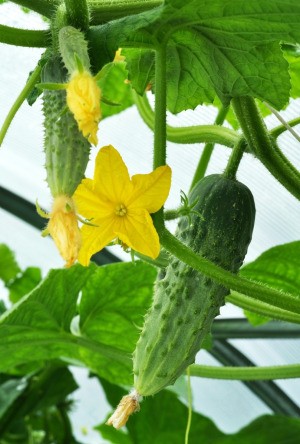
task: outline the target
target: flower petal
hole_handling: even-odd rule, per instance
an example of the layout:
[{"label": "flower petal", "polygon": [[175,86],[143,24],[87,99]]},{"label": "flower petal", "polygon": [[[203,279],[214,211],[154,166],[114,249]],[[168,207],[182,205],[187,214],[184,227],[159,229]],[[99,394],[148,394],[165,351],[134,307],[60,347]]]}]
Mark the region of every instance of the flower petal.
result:
[{"label": "flower petal", "polygon": [[149,213],[153,213],[159,210],[167,199],[169,193],[171,182],[171,168],[168,166],[162,166],[157,168],[152,172],[148,174],[140,174],[132,176],[133,191],[130,197],[125,201],[128,208],[145,208]]},{"label": "flower petal", "polygon": [[146,210],[131,210],[126,217],[118,218],[118,223],[115,222],[114,230],[115,230],[117,237],[130,247],[139,252],[154,259],[159,255],[160,247],[159,238],[154,226],[152,219]]},{"label": "flower petal", "polygon": [[111,216],[114,210],[113,206],[99,193],[95,193],[94,188],[94,181],[90,179],[83,179],[83,180],[76,190],[73,197],[79,214],[88,219],[100,219],[105,218]]},{"label": "flower petal", "polygon": [[113,146],[109,145],[100,149],[95,162],[94,184],[95,190],[106,196],[108,200],[109,200],[115,204],[122,203],[126,196],[130,195],[132,192],[132,186],[127,168],[121,156]]},{"label": "flower petal", "polygon": [[106,223],[98,227],[94,227],[85,225],[81,228],[82,242],[82,246],[79,252],[78,259],[79,263],[85,266],[89,264],[90,259],[92,255],[101,250],[111,241],[116,237],[113,229],[113,225],[114,219],[110,218],[111,219],[107,219]]}]

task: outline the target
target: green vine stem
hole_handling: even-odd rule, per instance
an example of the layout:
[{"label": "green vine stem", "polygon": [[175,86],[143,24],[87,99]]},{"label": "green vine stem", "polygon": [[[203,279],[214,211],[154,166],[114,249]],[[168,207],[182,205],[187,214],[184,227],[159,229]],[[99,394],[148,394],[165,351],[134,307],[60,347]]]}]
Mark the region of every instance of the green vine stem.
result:
[{"label": "green vine stem", "polygon": [[[166,128],[167,136],[167,140],[171,142],[183,144],[204,143],[217,143],[231,148],[236,144],[240,137],[240,136],[236,131],[217,125],[204,125],[185,127],[178,127],[178,128],[167,125]],[[135,103],[142,118],[146,124],[150,129],[154,130],[154,113],[145,94],[141,96],[134,92]]]},{"label": "green vine stem", "polygon": [[8,129],[12,121],[22,104],[26,99],[29,93],[33,88],[38,81],[40,77],[41,69],[42,69],[40,65],[37,66],[32,73],[29,78],[25,86],[19,95],[8,113],[0,131],[0,146],[1,146]]},{"label": "green vine stem", "polygon": [[293,129],[282,117],[277,110],[272,107],[272,106],[265,102],[263,102],[266,107],[271,111],[282,124],[286,129],[288,131],[295,137],[298,142],[300,142],[300,137]]},{"label": "green vine stem", "polygon": [[31,47],[44,48],[50,46],[51,42],[50,35],[49,31],[45,30],[31,30],[16,28],[4,25],[0,25],[0,42],[3,43],[18,46],[27,47]]},{"label": "green vine stem", "polygon": [[223,269],[212,262],[198,255],[180,241],[165,228],[157,227],[161,245],[180,260],[218,282],[228,288],[242,293],[248,296],[276,307],[300,314],[300,309],[299,298],[289,294],[268,287],[256,282],[233,274]]},{"label": "green vine stem", "polygon": [[185,433],[185,439],[184,444],[188,444],[189,442],[189,437],[191,426],[193,409],[192,411],[193,406],[191,381],[190,367],[188,367],[186,371],[187,377],[187,385],[188,405],[188,415],[186,428]]},{"label": "green vine stem", "polygon": [[262,325],[258,325],[254,326],[250,324],[248,320],[244,318],[217,319],[213,322],[212,329],[213,340],[236,339],[281,339],[300,338],[300,326],[288,322],[270,321]]},{"label": "green vine stem", "polygon": [[[282,124],[276,127],[269,131],[270,135],[275,139],[276,139],[283,133],[287,131],[287,126]],[[293,127],[299,124],[300,124],[300,117],[298,117],[296,118],[291,120],[287,122],[286,122],[289,127]]]},{"label": "green vine stem", "polygon": [[215,379],[236,380],[246,381],[257,380],[274,380],[281,379],[300,378],[300,364],[259,367],[223,367],[209,366],[193,364],[189,367],[191,376]]},{"label": "green vine stem", "polygon": [[[208,164],[211,158],[214,148],[215,144],[213,143],[206,143],[205,145],[194,175],[193,179],[191,183],[190,190],[193,188],[196,183],[204,177],[207,170]],[[222,125],[225,119],[228,112],[228,107],[221,106],[216,117],[215,121],[215,125]]]},{"label": "green vine stem", "polygon": [[29,9],[38,13],[48,18],[51,18],[55,10],[55,5],[57,4],[56,0],[10,0],[14,3]]},{"label": "green vine stem", "polygon": [[224,176],[229,179],[235,179],[236,177],[236,173],[243,155],[245,150],[246,144],[245,139],[241,138],[233,149],[226,167],[223,173]]},{"label": "green vine stem", "polygon": [[66,14],[67,22],[72,26],[83,31],[87,30],[89,26],[89,13],[88,6],[86,0],[64,0],[66,8]]},{"label": "green vine stem", "polygon": [[258,300],[247,296],[243,294],[234,291],[225,299],[229,302],[245,310],[248,310],[257,314],[274,319],[300,324],[300,315],[296,313],[286,310]]},{"label": "green vine stem", "polygon": [[300,174],[297,170],[288,160],[283,154],[271,138],[261,117],[254,98],[248,97],[237,97],[232,99],[232,104],[236,115],[242,130],[251,150],[259,159],[276,179],[293,195],[300,200]]},{"label": "green vine stem", "polygon": [[164,2],[161,0],[120,0],[116,1],[108,0],[88,0],[88,4],[91,10],[91,24],[96,25],[107,22],[127,16],[140,13],[154,8],[161,5]]}]

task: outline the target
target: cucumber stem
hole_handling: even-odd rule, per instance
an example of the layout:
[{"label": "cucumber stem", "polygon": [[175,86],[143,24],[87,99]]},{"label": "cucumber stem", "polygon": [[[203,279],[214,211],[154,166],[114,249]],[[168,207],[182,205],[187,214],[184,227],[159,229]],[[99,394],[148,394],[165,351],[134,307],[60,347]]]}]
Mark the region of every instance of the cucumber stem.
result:
[{"label": "cucumber stem", "polygon": [[38,13],[48,18],[51,18],[55,10],[56,0],[11,0],[13,4],[14,3],[29,9]]},{"label": "cucumber stem", "polygon": [[234,180],[236,177],[237,170],[245,150],[246,144],[245,140],[242,137],[238,142],[233,149],[226,167],[223,174],[226,178]]},{"label": "cucumber stem", "polygon": [[[205,144],[203,151],[198,164],[191,183],[190,190],[193,188],[196,183],[204,177],[207,170],[208,164],[209,162],[214,149],[215,144],[210,142]],[[215,125],[222,125],[225,119],[228,112],[228,107],[221,106],[216,117],[215,121]]]},{"label": "cucumber stem", "polygon": [[190,375],[191,377],[190,368],[189,366],[186,370],[187,376],[187,385],[188,405],[188,416],[186,429],[185,434],[185,443],[183,444],[188,444],[189,440],[189,435],[191,427],[192,417],[192,395],[191,380]]},{"label": "cucumber stem", "polygon": [[158,167],[166,164],[166,90],[167,86],[166,73],[166,47],[162,45],[156,50],[155,67],[155,94],[154,139],[154,152],[153,167],[154,169]]},{"label": "cucumber stem", "polygon": [[[167,125],[166,128],[167,136],[167,140],[174,143],[184,144],[203,143],[217,143],[231,148],[236,144],[240,137],[240,136],[236,131],[217,125],[203,125],[184,127],[174,127]],[[146,95],[140,97],[136,92],[134,95],[135,103],[142,118],[146,124],[150,129],[154,130],[154,114]]]},{"label": "cucumber stem", "polygon": [[50,34],[49,30],[30,30],[17,28],[4,25],[0,25],[0,42],[3,43],[17,46],[42,48],[49,47],[51,43]]},{"label": "cucumber stem", "polygon": [[277,112],[277,110],[272,107],[272,106],[265,102],[263,102],[266,107],[271,111],[282,124],[285,128],[285,129],[291,133],[298,142],[300,142],[300,137],[293,129],[289,124],[289,123],[285,121],[281,115]]},{"label": "cucumber stem", "polygon": [[37,65],[33,72],[31,74],[26,84],[17,98],[11,108],[5,119],[0,131],[0,146],[1,146],[10,125],[17,112],[23,103],[26,99],[28,95],[38,81],[40,77],[41,69],[42,69],[40,65]]},{"label": "cucumber stem", "polygon": [[157,227],[161,243],[163,247],[183,262],[223,285],[227,288],[240,292],[259,301],[272,305],[281,309],[290,311],[295,313],[300,314],[300,309],[299,298],[293,295],[279,291],[242,277],[236,275],[223,269],[207,259],[198,255],[180,241],[165,228]]},{"label": "cucumber stem", "polygon": [[293,195],[300,200],[300,173],[288,160],[283,154],[270,136],[263,120],[261,117],[255,101],[252,97],[244,96],[246,97],[237,97],[232,99],[232,104],[236,115],[249,146],[252,151],[278,181]]},{"label": "cucumber stem", "polygon": [[161,0],[136,0],[132,1],[126,0],[88,0],[88,4],[92,12],[91,17],[91,21],[93,25],[97,25],[131,15],[140,13],[154,8],[159,6],[164,2]]},{"label": "cucumber stem", "polygon": [[274,366],[256,367],[221,367],[201,365],[194,364],[189,367],[191,376],[196,376],[204,378],[234,380],[246,381],[257,380],[270,380],[281,379],[300,378],[300,364]]},{"label": "cucumber stem", "polygon": [[300,117],[298,117],[289,121],[284,124],[278,126],[269,131],[270,135],[275,139],[276,139],[283,133],[288,130],[287,126],[288,124],[288,127],[292,127],[297,125],[300,124]]},{"label": "cucumber stem", "polygon": [[68,24],[80,30],[84,31],[88,29],[89,25],[89,13],[88,6],[86,0],[64,0],[66,8],[66,12],[67,20]]}]

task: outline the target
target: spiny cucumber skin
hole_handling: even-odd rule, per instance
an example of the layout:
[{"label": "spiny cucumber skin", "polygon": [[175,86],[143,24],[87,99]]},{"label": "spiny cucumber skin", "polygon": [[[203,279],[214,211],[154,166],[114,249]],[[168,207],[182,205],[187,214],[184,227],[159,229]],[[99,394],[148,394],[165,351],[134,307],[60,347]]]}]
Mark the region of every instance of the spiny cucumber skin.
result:
[{"label": "spiny cucumber skin", "polygon": [[[72,196],[77,187],[83,178],[89,158],[90,146],[89,142],[83,137],[73,116],[67,107],[66,100],[66,92],[63,90],[45,90],[43,96],[44,128],[44,146],[46,158],[45,166],[47,173],[47,182],[53,197],[64,194],[65,195]],[[46,82],[63,83],[65,80],[65,72],[60,61],[56,58],[51,58],[46,66],[43,81]]]},{"label": "spiny cucumber skin", "polygon": [[[173,257],[170,261],[164,278],[156,280],[153,303],[147,315],[133,358],[134,364],[135,388],[140,395],[145,396],[153,395],[168,385],[172,384],[194,360],[204,338],[210,331],[212,323],[229,292],[225,287],[210,279]],[[249,189],[242,184],[219,175],[213,175],[205,178],[196,185],[190,197],[191,202],[199,198],[195,208],[202,216],[193,215],[190,227],[187,218],[181,218],[177,231],[177,237],[196,252],[227,270],[236,273],[242,264],[252,236],[255,214],[254,200]]]}]

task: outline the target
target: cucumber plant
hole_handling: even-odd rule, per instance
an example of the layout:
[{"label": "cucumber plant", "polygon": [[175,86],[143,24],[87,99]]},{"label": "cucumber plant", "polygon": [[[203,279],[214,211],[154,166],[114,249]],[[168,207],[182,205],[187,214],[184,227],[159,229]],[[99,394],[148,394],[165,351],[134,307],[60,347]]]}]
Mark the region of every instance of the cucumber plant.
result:
[{"label": "cucumber plant", "polygon": [[[299,118],[268,131],[261,113],[267,112],[261,102],[279,111],[285,107],[290,97],[299,98],[300,6],[298,0],[254,0],[248,4],[241,0],[215,0],[210,3],[203,0],[112,1],[77,0],[53,1],[35,0],[21,4],[47,17],[51,27],[43,32],[0,26],[0,41],[8,44],[48,48],[9,113],[0,132],[1,143],[14,116],[26,97],[32,103],[37,95],[35,88],[43,89],[44,126],[47,182],[54,200],[48,228],[68,266],[75,263],[81,244],[77,210],[72,197],[84,176],[90,152],[90,142],[97,144],[96,130],[101,115],[106,118],[134,104],[144,121],[154,131],[153,170],[167,164],[167,141],[184,144],[206,143],[191,181],[191,190],[180,209],[151,212],[156,206],[146,205],[149,226],[158,234],[162,249],[161,255],[155,260],[139,256],[159,268],[151,308],[130,308],[127,328],[135,327],[125,346],[119,339],[123,331],[116,327],[115,336],[107,338],[96,322],[85,332],[87,296],[95,281],[81,283],[83,303],[78,298],[80,284],[67,280],[64,288],[66,299],[72,287],[72,317],[79,316],[80,327],[75,335],[69,313],[64,313],[63,328],[64,336],[52,326],[51,332],[65,347],[51,349],[50,359],[63,359],[82,363],[111,382],[134,385],[134,391],[123,399],[108,422],[118,428],[124,425],[129,415],[138,409],[140,396],[153,396],[172,383],[189,368],[194,375],[201,374],[201,367],[192,365],[222,306],[227,300],[263,316],[298,323],[300,314],[298,284],[293,275],[295,286],[265,282],[239,272],[252,236],[255,216],[255,204],[250,190],[237,180],[239,165],[244,153],[255,156],[296,200],[300,199],[300,172],[282,152],[278,137],[300,122]],[[175,114],[209,104],[219,108],[215,124],[173,128],[167,124],[167,110]],[[84,181],[90,200],[86,205],[88,213],[98,192],[103,194],[102,202],[110,202],[116,184],[110,181],[106,168],[99,189],[88,180]],[[232,152],[225,171],[206,176],[207,167],[216,142]],[[80,84],[82,71],[86,73],[86,81],[71,113],[67,107],[66,89],[73,78],[75,91]],[[21,312],[37,294],[48,301],[47,294],[51,286],[46,279],[45,291],[43,285],[20,302]],[[48,355],[41,346],[35,359],[24,352],[17,364],[47,360]],[[114,217],[119,216],[126,222],[127,209],[122,202],[116,202]],[[178,227],[174,235],[164,226],[167,219],[178,219]],[[299,370],[288,366],[280,370],[282,376],[299,375]],[[139,319],[146,316],[139,340],[133,310]],[[79,277],[93,272],[93,268],[82,270],[79,266],[69,272]],[[278,370],[261,370],[262,379],[278,376]],[[5,327],[16,314],[13,308],[1,321]],[[128,174],[118,160],[110,169]],[[155,96],[154,110],[147,99],[152,92]],[[108,316],[104,330],[115,323]],[[83,222],[93,225],[92,213]],[[36,352],[25,337],[26,349]],[[101,114],[99,100],[108,105]],[[138,180],[133,177],[130,186],[135,187]],[[102,369],[102,361],[112,372]],[[133,352],[133,366],[128,364]],[[69,276],[66,269],[60,276]],[[222,124],[227,120],[233,127]],[[99,84],[105,93],[100,95]],[[95,174],[101,170],[96,164]],[[88,355],[91,349],[96,357]],[[242,370],[245,379],[248,370]]]}]

